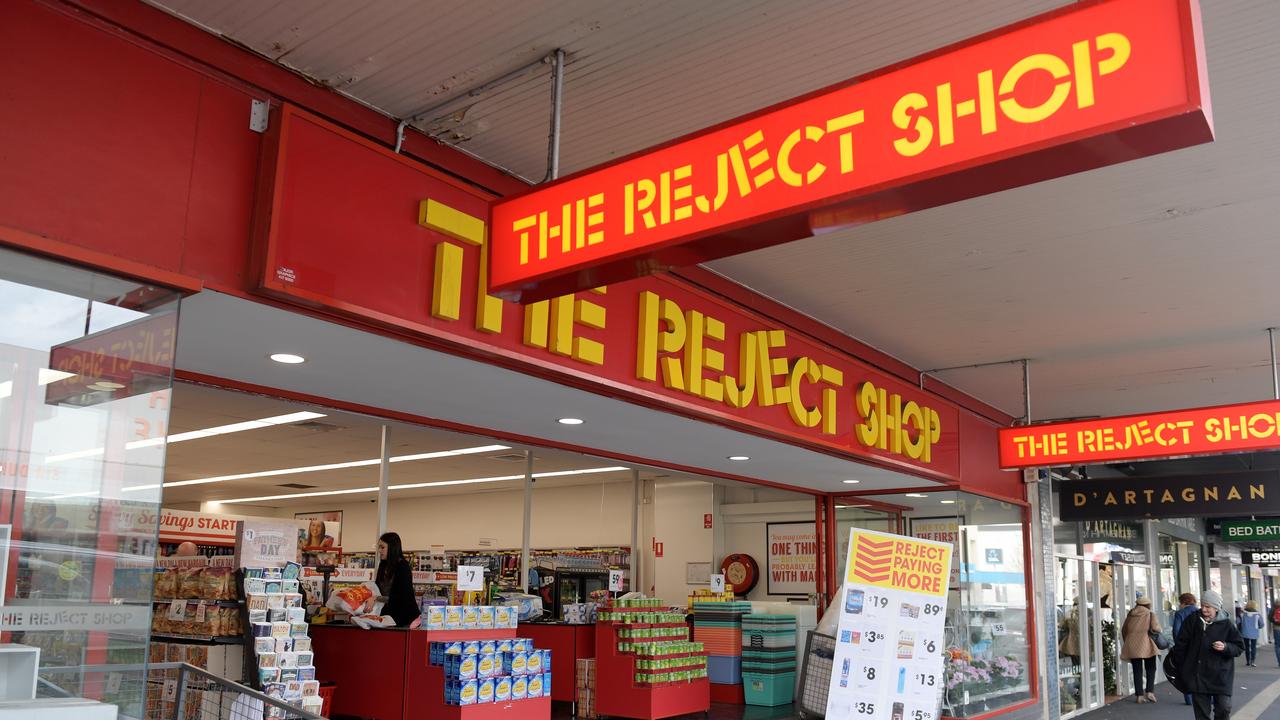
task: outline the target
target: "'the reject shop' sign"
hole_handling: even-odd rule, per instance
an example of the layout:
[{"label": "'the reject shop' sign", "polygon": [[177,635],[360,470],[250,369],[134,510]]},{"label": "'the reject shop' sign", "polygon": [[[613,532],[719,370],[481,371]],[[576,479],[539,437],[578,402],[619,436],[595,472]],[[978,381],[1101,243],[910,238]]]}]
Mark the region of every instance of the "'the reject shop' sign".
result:
[{"label": "'the reject shop' sign", "polygon": [[495,203],[492,210],[491,286],[496,293],[530,301],[623,280],[670,266],[687,265],[1212,140],[1213,133],[1196,0],[1111,0],[1076,4],[901,64],[866,75]]}]

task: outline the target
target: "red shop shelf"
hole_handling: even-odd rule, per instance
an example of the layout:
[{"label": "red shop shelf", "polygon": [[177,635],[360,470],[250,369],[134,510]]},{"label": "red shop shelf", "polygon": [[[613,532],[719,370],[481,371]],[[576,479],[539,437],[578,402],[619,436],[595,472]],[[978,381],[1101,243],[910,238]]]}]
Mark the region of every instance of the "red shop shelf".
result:
[{"label": "red shop shelf", "polygon": [[661,686],[637,686],[635,682],[635,655],[618,653],[617,625],[602,622],[597,625],[596,640],[596,672],[597,676],[596,709],[600,715],[645,720],[655,720],[692,713],[708,711],[710,706],[710,687],[707,678]]}]

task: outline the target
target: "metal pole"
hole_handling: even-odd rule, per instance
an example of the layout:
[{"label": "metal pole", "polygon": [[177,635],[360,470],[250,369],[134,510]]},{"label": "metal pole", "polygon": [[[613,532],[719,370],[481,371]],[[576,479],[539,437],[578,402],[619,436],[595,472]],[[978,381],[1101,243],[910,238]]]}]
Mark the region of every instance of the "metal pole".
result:
[{"label": "metal pole", "polygon": [[1023,424],[1029,425],[1031,422],[1031,401],[1030,390],[1029,367],[1029,359],[1023,359],[1022,362],[1024,399],[1024,411]]},{"label": "metal pole", "polygon": [[639,540],[640,535],[639,518],[639,513],[642,500],[642,492],[640,474],[639,469],[632,469],[633,487],[633,501],[631,519],[631,543],[629,585],[632,592],[637,591],[640,587],[640,563]]},{"label": "metal pole", "polygon": [[1275,328],[1267,328],[1268,333],[1273,384],[1273,397],[1280,400],[1280,376],[1277,369],[1277,356],[1274,335]]},{"label": "metal pole", "polygon": [[564,77],[564,64],[565,54],[562,49],[558,49],[554,52],[552,86],[552,108],[548,155],[548,169],[544,182],[556,179],[559,174],[559,164],[563,81]]},{"label": "metal pole", "polygon": [[521,568],[522,575],[521,584],[527,587],[529,579],[530,563],[530,543],[531,533],[533,478],[533,466],[534,458],[531,450],[526,450],[526,467],[524,493],[524,505]]},{"label": "metal pole", "polygon": [[381,428],[381,453],[379,487],[377,500],[378,506],[378,538],[387,532],[387,511],[390,468],[390,431],[389,426],[384,424]]}]

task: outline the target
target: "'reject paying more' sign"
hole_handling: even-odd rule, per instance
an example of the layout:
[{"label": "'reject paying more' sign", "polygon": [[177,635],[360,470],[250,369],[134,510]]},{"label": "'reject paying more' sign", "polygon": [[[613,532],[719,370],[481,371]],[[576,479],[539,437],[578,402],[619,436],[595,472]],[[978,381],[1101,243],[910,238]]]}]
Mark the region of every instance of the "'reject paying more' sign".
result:
[{"label": "'reject paying more' sign", "polygon": [[945,682],[943,662],[944,622],[952,553],[952,544],[853,528],[850,537],[844,589],[826,716],[859,720],[939,720],[939,698]]}]

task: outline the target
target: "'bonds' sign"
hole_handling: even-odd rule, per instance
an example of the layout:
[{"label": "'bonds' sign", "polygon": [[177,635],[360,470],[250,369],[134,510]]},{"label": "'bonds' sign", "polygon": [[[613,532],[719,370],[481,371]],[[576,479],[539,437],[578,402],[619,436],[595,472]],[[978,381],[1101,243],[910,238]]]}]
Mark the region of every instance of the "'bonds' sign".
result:
[{"label": "'bonds' sign", "polygon": [[1242,551],[1242,563],[1246,565],[1258,565],[1264,567],[1280,567],[1280,550],[1269,550],[1265,551]]},{"label": "'bonds' sign", "polygon": [[905,64],[884,69],[496,203],[492,213],[491,287],[507,295],[530,300],[603,285],[674,265],[686,265],[1211,140],[1213,133],[1196,0],[1116,0],[1072,6],[978,37]]}]

